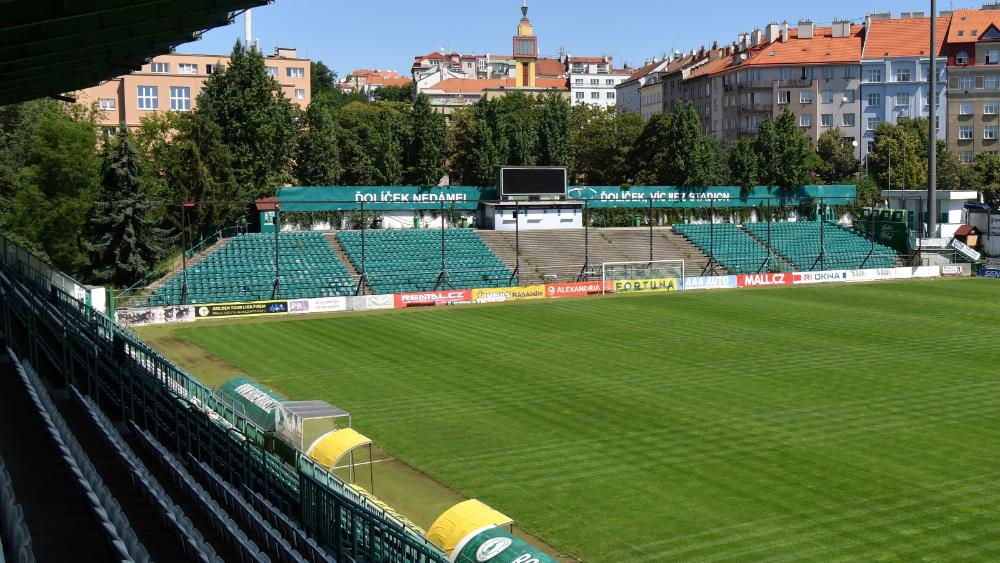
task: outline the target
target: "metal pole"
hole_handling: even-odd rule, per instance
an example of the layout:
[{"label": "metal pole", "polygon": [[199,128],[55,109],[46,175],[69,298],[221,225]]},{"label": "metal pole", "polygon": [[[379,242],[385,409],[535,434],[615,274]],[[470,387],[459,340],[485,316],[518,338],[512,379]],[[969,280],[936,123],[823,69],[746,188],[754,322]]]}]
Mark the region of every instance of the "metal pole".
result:
[{"label": "metal pole", "polygon": [[936,94],[937,82],[936,59],[938,54],[935,50],[936,46],[937,27],[936,22],[937,13],[936,8],[936,0],[930,0],[930,19],[931,29],[930,34],[929,91],[928,95],[929,107],[929,134],[928,163],[928,229],[932,237],[936,235],[937,227],[936,194],[936,129],[935,125],[936,119]]},{"label": "metal pole", "polygon": [[187,243],[186,212],[186,205],[182,202],[181,207],[182,239],[182,257],[183,279],[183,284],[179,304],[184,304],[187,298],[188,288],[188,277],[186,261]]},{"label": "metal pole", "polygon": [[515,221],[515,244],[516,266],[515,271],[519,273],[519,258],[520,254],[519,243],[519,203],[515,201],[514,215]]},{"label": "metal pole", "polygon": [[709,257],[710,259],[709,263],[711,266],[711,270],[714,275],[715,271],[714,265],[715,263],[714,248],[714,199],[710,199],[710,251]]},{"label": "metal pole", "polygon": [[585,266],[584,264],[585,269],[589,269],[589,231],[588,208],[589,200],[584,200],[584,205],[583,218],[585,230]]},{"label": "metal pole", "polygon": [[445,220],[443,200],[439,201],[440,210],[441,226],[440,231],[441,241],[440,266],[442,279],[445,275],[446,269],[445,255],[446,251],[445,234]]},{"label": "metal pole", "polygon": [[366,224],[364,210],[364,201],[360,202],[361,226],[361,273],[363,277],[366,272]]},{"label": "metal pole", "polygon": [[275,207],[274,226],[275,230],[274,247],[275,278],[272,296],[273,300],[277,298],[280,285],[280,252],[279,248],[280,218],[280,204],[276,204]]},{"label": "metal pole", "polygon": [[767,220],[767,244],[769,256],[769,270],[773,270],[772,264],[774,261],[774,253],[772,243],[771,232],[773,216],[771,205],[771,199],[767,198],[768,215]]},{"label": "metal pole", "polygon": [[652,263],[654,259],[653,236],[653,199],[651,194],[649,200],[649,261]]},{"label": "metal pole", "polygon": [[825,261],[825,206],[821,197],[820,204],[820,252],[819,257],[821,270],[824,269]]}]

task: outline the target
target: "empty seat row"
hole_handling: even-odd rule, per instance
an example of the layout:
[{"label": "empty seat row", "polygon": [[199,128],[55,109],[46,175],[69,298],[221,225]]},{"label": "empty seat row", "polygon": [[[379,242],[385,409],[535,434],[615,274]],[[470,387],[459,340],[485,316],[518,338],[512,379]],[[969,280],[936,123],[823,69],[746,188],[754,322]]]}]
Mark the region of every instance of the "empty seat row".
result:
[{"label": "empty seat row", "polygon": [[24,518],[23,509],[16,499],[11,477],[2,458],[0,458],[0,509],[3,543],[3,554],[6,559],[20,563],[26,563],[36,561],[32,550],[31,535]]},{"label": "empty seat row", "polygon": [[193,560],[209,563],[222,561],[213,548],[202,536],[180,507],[175,504],[156,479],[150,473],[143,463],[122,438],[111,422],[90,399],[85,397],[74,387],[70,386],[71,392],[97,426],[105,440],[115,452],[119,460],[128,470],[133,482],[139,485],[147,497],[159,510],[163,516],[164,524],[170,527],[178,537],[186,554]]},{"label": "empty seat row", "polygon": [[744,227],[756,237],[770,244],[771,248],[802,271],[840,269],[881,268],[893,267],[896,262],[896,252],[838,223],[829,221],[796,221],[792,222],[748,223]]},{"label": "empty seat row", "polygon": [[150,434],[131,422],[131,427],[141,441],[171,474],[176,482],[191,498],[195,499],[206,515],[212,522],[216,532],[228,538],[230,543],[239,551],[242,563],[265,563],[270,561],[269,557],[260,550],[257,546],[183,466],[180,461]]},{"label": "empty seat row", "polygon": [[261,516],[283,535],[287,541],[308,559],[312,563],[335,563],[336,560],[320,547],[313,539],[308,537],[302,528],[289,517],[256,491],[244,486],[244,494]]},{"label": "empty seat row", "polygon": [[17,361],[15,355],[8,350],[15,363],[15,367],[52,439],[57,445],[64,461],[70,468],[107,535],[112,548],[122,560],[145,562],[150,561],[149,554],[134,532],[119,504],[113,497],[56,408],[40,380],[30,366],[26,366]]},{"label": "empty seat row", "polygon": [[673,224],[673,231],[683,236],[711,258],[713,258],[730,272],[734,274],[763,272],[781,269],[780,261],[771,256],[769,251],[737,226],[731,223],[723,223],[709,224]]}]

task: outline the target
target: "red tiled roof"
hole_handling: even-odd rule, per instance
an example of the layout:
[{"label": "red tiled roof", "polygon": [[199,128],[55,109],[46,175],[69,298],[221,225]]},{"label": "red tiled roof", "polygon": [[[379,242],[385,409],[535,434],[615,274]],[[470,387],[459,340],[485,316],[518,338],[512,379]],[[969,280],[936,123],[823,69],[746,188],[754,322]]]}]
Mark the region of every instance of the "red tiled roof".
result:
[{"label": "red tiled roof", "polygon": [[566,73],[565,65],[556,59],[548,58],[539,58],[536,62],[536,75],[541,76],[557,76]]},{"label": "red tiled roof", "polygon": [[622,82],[622,84],[627,84],[638,80],[650,74],[655,68],[663,63],[663,61],[655,61],[645,65],[634,72],[631,77]]},{"label": "red tiled roof", "polygon": [[[907,19],[895,19],[873,20],[867,31],[862,59],[927,56],[929,50],[930,18],[911,18]],[[943,54],[943,47],[946,35],[945,30],[949,29],[950,16],[942,16],[937,19],[938,34],[936,51],[939,57]]]},{"label": "red tiled roof", "polygon": [[856,63],[861,59],[863,25],[852,25],[850,36],[833,38],[831,27],[816,27],[812,39],[799,39],[797,29],[793,27],[789,31],[789,40],[784,42],[778,40],[762,47],[746,61],[742,64],[747,66],[819,64],[840,63]]},{"label": "red tiled roof", "polygon": [[1000,28],[1000,10],[955,10],[952,16],[947,35],[947,43],[968,43],[977,42],[990,26]]},{"label": "red tiled roof", "polygon": [[733,56],[724,56],[698,65],[688,74],[688,79],[708,75],[712,75],[727,70],[733,66]]},{"label": "red tiled roof", "polygon": [[569,57],[569,63],[590,63],[595,64],[608,62],[602,57]]}]

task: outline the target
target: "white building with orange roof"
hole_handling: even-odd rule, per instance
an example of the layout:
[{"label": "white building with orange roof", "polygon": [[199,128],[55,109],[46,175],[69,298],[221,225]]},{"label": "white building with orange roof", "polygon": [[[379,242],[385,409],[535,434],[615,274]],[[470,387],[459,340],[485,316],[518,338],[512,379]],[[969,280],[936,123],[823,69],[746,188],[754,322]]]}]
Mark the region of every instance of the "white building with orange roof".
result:
[{"label": "white building with orange roof", "polygon": [[613,58],[609,56],[593,57],[576,57],[569,55],[563,55],[561,59],[568,69],[570,85],[570,96],[574,105],[580,105],[585,104],[606,109],[615,106],[617,102],[617,96],[616,87],[630,77],[634,71],[627,69],[615,69],[613,65]]},{"label": "white building with orange roof", "polygon": [[948,86],[947,91],[947,113],[946,132],[948,147],[957,153],[960,160],[967,163],[972,162],[978,153],[1000,153],[1000,53],[1000,4],[984,4],[982,10],[956,10],[952,15],[945,42],[945,48],[948,60],[947,67]]},{"label": "white building with orange roof", "polygon": [[[873,147],[875,128],[883,121],[895,124],[901,118],[927,118],[929,114],[930,26],[931,20],[922,13],[904,13],[898,18],[892,18],[890,13],[868,15],[866,19],[866,30],[861,62],[860,119],[861,159],[865,159]],[[942,16],[937,19],[937,44],[935,49],[938,75],[937,102],[937,139],[947,140],[948,128],[940,126],[947,119],[947,57],[944,47],[951,16]]]},{"label": "white building with orange roof", "polygon": [[638,69],[630,76],[616,86],[616,105],[624,111],[636,114],[642,114],[642,100],[640,94],[641,88],[656,78],[656,73],[665,69],[670,62],[668,58],[655,58]]}]

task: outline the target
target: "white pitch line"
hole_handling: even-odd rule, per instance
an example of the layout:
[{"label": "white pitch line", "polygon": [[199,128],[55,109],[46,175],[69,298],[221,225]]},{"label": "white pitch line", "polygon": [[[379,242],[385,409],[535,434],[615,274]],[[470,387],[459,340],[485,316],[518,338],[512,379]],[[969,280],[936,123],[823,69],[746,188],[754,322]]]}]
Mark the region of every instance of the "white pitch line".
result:
[{"label": "white pitch line", "polygon": [[[354,467],[385,462],[391,461],[395,461],[395,458],[385,458],[387,459],[382,459],[369,462],[358,462],[354,463]],[[340,469],[346,469],[352,467],[349,463],[348,465],[336,466],[331,469],[335,469],[333,470]]]}]

